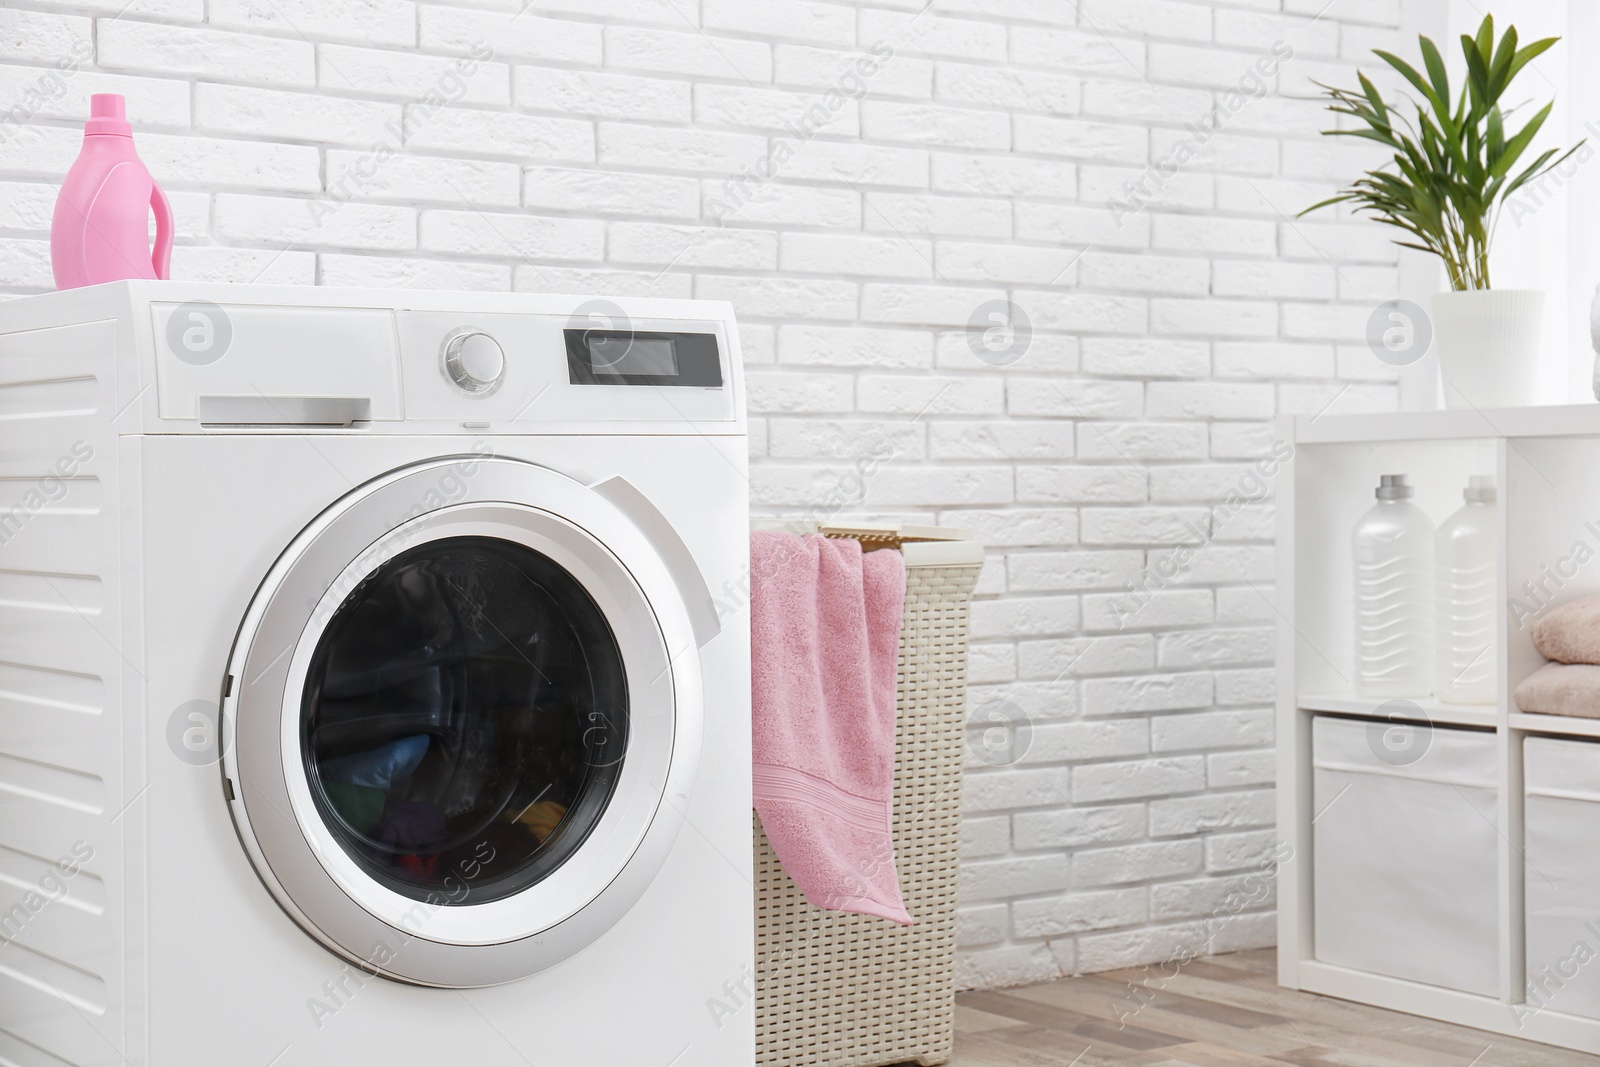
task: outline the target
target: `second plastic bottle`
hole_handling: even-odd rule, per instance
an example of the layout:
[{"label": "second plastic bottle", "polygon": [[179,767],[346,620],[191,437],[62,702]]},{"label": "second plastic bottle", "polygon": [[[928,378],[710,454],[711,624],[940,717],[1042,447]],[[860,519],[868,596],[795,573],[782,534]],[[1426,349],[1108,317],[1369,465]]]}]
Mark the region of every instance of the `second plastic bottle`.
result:
[{"label": "second plastic bottle", "polygon": [[1495,545],[1496,492],[1493,476],[1472,475],[1464,492],[1465,505],[1441,524],[1436,537],[1437,581],[1437,676],[1434,693],[1442,701],[1467,704],[1495,704],[1496,658]]},{"label": "second plastic bottle", "polygon": [[1377,503],[1360,519],[1353,533],[1355,593],[1355,689],[1359,696],[1372,698],[1425,697],[1431,693],[1435,672],[1434,645],[1434,528],[1426,515],[1411,500],[1413,492],[1404,475],[1382,475],[1376,493]]}]

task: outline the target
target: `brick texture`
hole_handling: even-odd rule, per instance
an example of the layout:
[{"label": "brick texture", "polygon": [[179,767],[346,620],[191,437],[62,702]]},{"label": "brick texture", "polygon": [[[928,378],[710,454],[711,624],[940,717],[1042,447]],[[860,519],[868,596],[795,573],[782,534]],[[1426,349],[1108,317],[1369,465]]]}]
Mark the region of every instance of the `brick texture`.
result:
[{"label": "brick texture", "polygon": [[1361,347],[1367,309],[1397,284],[1396,252],[1375,227],[1335,215],[1295,219],[1370,158],[1357,146],[1327,142],[1308,78],[1353,78],[1354,45],[1400,47],[1399,0],[932,0],[470,0],[419,4],[408,0],[17,0],[0,13],[0,293],[49,289],[48,225],[54,189],[74,156],[88,92],[126,93],[141,150],[178,205],[177,275],[196,279],[716,297],[738,306],[750,370],[754,501],[762,514],[816,518],[827,499],[845,514],[966,526],[990,549],[976,604],[961,981],[984,987],[1163,960],[1209,936],[1233,949],[1271,939],[1271,897],[1234,892],[1272,851],[1271,417],[1281,412],[1396,408],[1395,377]]}]

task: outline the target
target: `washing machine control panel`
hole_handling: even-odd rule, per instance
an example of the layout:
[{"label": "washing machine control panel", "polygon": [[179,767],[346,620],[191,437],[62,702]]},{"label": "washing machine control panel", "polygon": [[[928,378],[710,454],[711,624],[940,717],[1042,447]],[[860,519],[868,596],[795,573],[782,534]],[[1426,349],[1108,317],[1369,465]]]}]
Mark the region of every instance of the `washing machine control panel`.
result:
[{"label": "washing machine control panel", "polygon": [[480,313],[374,307],[151,301],[150,308],[161,420],[195,421],[213,427],[372,426],[433,421],[460,428],[538,431],[538,424],[560,424],[565,432],[585,432],[584,424],[649,423],[650,432],[698,432],[696,425],[739,422],[729,323],[716,317],[629,318],[608,301],[593,302],[605,313],[542,314],[499,311]]},{"label": "washing machine control panel", "polygon": [[712,320],[631,319],[618,313],[562,316],[502,313],[471,315],[429,311],[396,311],[408,420],[446,419],[459,423],[587,422],[710,423],[738,421],[725,323]]}]

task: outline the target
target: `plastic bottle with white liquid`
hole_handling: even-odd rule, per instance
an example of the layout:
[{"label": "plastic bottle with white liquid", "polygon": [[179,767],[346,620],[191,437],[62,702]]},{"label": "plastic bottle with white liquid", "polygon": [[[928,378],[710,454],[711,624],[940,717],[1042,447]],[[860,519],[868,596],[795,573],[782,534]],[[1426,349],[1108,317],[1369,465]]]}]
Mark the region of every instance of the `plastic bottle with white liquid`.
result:
[{"label": "plastic bottle with white liquid", "polygon": [[1472,475],[1463,494],[1466,504],[1441,524],[1435,537],[1437,675],[1433,692],[1443,702],[1466,704],[1492,704],[1496,702],[1496,613],[1495,590],[1496,524],[1496,489],[1493,475]]},{"label": "plastic bottle with white liquid", "polygon": [[1413,492],[1404,475],[1385,475],[1375,493],[1378,502],[1359,521],[1353,533],[1355,596],[1355,688],[1358,696],[1371,698],[1426,697],[1431,693],[1435,672],[1434,639],[1434,529],[1429,519],[1411,500]]}]

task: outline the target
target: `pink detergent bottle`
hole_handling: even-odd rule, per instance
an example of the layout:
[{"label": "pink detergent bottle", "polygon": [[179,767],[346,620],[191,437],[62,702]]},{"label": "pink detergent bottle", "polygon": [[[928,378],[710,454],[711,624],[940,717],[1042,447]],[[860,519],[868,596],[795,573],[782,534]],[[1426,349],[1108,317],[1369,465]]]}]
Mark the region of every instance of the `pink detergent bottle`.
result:
[{"label": "pink detergent bottle", "polygon": [[[118,280],[168,278],[174,226],[170,203],[137,155],[121,94],[94,94],[80,154],[60,187],[52,223],[51,246],[54,279],[60,290]],[[153,252],[148,237],[148,217],[153,208],[156,221],[156,235]]]}]

